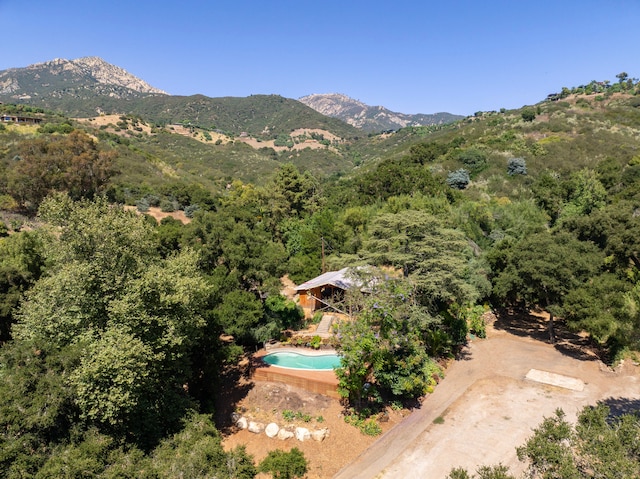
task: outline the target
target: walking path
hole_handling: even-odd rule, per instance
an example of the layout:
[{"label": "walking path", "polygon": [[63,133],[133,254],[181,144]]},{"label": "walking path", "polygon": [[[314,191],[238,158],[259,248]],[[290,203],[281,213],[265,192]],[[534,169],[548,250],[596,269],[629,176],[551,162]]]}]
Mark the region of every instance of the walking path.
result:
[{"label": "walking path", "polygon": [[[513,473],[520,473],[526,466],[517,460],[515,448],[522,444],[544,417],[551,415],[560,406],[572,420],[583,407],[601,400],[610,400],[612,404],[640,404],[640,381],[635,368],[630,367],[618,372],[611,371],[596,359],[578,359],[560,352],[551,345],[501,331],[489,338],[471,343],[466,351],[466,357],[453,363],[447,371],[446,377],[409,417],[385,434],[354,461],[336,474],[333,479],[405,479],[416,478],[444,479],[453,467],[466,467],[471,474],[481,465],[503,464],[511,467]],[[533,369],[538,370],[530,381],[526,376]],[[551,379],[542,383],[538,378]]]},{"label": "walking path", "polygon": [[324,314],[321,320],[316,329],[315,334],[321,337],[327,337],[331,336],[330,329],[332,324],[335,319],[335,316],[328,314]]}]

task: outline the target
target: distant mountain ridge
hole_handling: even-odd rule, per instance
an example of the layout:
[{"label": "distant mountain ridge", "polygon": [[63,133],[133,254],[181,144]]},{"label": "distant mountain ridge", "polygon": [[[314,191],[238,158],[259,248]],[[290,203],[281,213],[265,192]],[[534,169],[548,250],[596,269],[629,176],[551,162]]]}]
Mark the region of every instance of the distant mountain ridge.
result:
[{"label": "distant mountain ridge", "polygon": [[86,57],[73,60],[57,59],[24,67],[0,71],[0,102],[26,104],[48,110],[58,111],[72,117],[87,118],[102,114],[138,115],[148,120],[162,125],[178,123],[213,129],[219,129],[234,135],[245,133],[259,137],[274,138],[279,134],[287,134],[299,128],[305,128],[326,130],[342,138],[358,136],[361,132],[355,128],[337,119],[325,116],[297,101],[276,95],[253,95],[245,98],[237,97],[223,97],[213,98],[202,95],[174,96],[152,86],[124,70],[97,57]]},{"label": "distant mountain ridge", "polygon": [[449,123],[465,117],[459,115],[443,112],[431,114],[407,114],[394,112],[382,106],[373,106],[367,105],[346,95],[337,93],[313,94],[299,98],[299,101],[324,115],[340,119],[351,125],[368,132],[378,132],[388,130],[395,130],[409,126],[425,126]]},{"label": "distant mountain ridge", "polygon": [[49,97],[53,98],[74,97],[78,99],[87,99],[95,96],[105,95],[112,98],[127,99],[155,95],[168,95],[162,90],[155,88],[121,68],[105,61],[98,57],[84,57],[75,60],[59,59],[33,64],[23,68],[12,68],[0,72],[0,96],[6,101],[18,101],[29,100],[39,97]]},{"label": "distant mountain ridge", "polygon": [[254,136],[268,137],[287,134],[299,128],[324,129],[342,138],[357,137],[360,132],[379,132],[398,129],[408,126],[425,126],[449,123],[464,117],[447,113],[423,114],[406,114],[393,112],[381,106],[370,106],[342,94],[312,94],[296,100],[274,95],[254,95],[244,98],[237,97],[177,96],[170,95],[122,69],[98,57],[84,57],[73,60],[56,59],[23,67],[0,71],[0,102],[28,104],[37,107],[61,112],[72,117],[90,117],[102,114],[136,114],[159,124],[186,123],[207,128],[217,128],[236,135],[246,132]]}]

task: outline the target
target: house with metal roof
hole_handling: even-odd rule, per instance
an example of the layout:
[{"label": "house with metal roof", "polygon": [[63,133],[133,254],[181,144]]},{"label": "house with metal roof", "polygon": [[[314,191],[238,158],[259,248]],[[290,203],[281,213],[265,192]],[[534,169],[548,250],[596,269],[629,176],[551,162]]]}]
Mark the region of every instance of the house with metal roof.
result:
[{"label": "house with metal roof", "polygon": [[307,316],[311,316],[318,310],[327,309],[335,309],[335,304],[344,298],[344,292],[349,288],[355,284],[355,280],[349,272],[351,268],[344,268],[338,271],[332,271],[324,273],[299,285],[295,289],[299,296],[300,305]]},{"label": "house with metal roof", "polygon": [[340,309],[344,299],[345,291],[355,286],[364,292],[370,292],[373,285],[378,282],[380,278],[370,278],[367,280],[363,279],[363,274],[371,268],[368,266],[359,266],[357,267],[347,267],[337,271],[332,271],[324,273],[299,285],[295,289],[299,296],[299,302],[307,317],[311,317],[317,311],[321,310],[336,311],[342,313],[349,314],[347,312]]}]

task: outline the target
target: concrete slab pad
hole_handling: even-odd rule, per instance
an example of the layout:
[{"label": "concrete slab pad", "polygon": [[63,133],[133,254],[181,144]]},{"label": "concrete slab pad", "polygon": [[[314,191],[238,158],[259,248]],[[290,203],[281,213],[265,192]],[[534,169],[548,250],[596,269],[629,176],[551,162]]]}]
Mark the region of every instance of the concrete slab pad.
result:
[{"label": "concrete slab pad", "polygon": [[537,382],[551,385],[575,391],[583,391],[585,386],[582,380],[550,372],[534,369],[530,369],[526,375],[526,379]]},{"label": "concrete slab pad", "polygon": [[[444,412],[438,415],[443,419],[437,423],[431,423],[410,446],[405,448],[402,452],[376,479],[441,479],[447,476],[453,467],[462,467],[473,473],[480,465],[494,465],[500,463],[509,467],[514,477],[524,477],[526,463],[518,461],[516,447],[524,444],[534,428],[542,422],[545,417],[551,417],[556,409],[563,404],[569,420],[573,420],[576,413],[573,402],[581,393],[558,388],[552,391],[533,382],[503,377],[496,377],[477,381]],[[373,475],[365,479],[373,479]]]}]

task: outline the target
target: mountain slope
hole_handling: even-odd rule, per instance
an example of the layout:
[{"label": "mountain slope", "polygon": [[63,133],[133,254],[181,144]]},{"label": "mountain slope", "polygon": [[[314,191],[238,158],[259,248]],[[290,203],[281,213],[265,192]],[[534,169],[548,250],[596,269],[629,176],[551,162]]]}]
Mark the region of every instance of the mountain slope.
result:
[{"label": "mountain slope", "polygon": [[265,139],[271,139],[301,128],[325,130],[341,138],[357,137],[362,132],[338,119],[325,116],[297,101],[276,95],[254,95],[244,98],[211,98],[203,95],[183,96],[171,96],[116,66],[112,65],[97,57],[86,57],[74,60],[58,59],[25,67],[0,71],[0,102],[25,104],[49,110],[59,111],[68,116],[90,118],[101,114],[138,115],[148,121],[162,125],[181,123],[211,129],[219,129],[236,136],[244,133]]},{"label": "mountain slope", "polygon": [[121,99],[128,99],[151,95],[167,95],[164,91],[155,88],[121,68],[110,64],[97,57],[85,57],[74,60],[56,59],[46,62],[34,64],[23,68],[14,68],[6,70],[0,72],[0,99],[6,102],[43,100],[46,104],[46,98],[57,99],[68,97],[85,100],[98,96],[105,96]]},{"label": "mountain slope", "polygon": [[449,123],[464,117],[444,112],[432,114],[408,114],[393,112],[381,106],[369,106],[359,101],[342,94],[333,93],[331,94],[313,94],[300,98],[299,101],[325,115],[340,119],[358,128],[368,132],[378,132],[388,130],[395,130],[409,126],[424,126]]},{"label": "mountain slope", "polygon": [[126,113],[137,114],[162,124],[181,123],[187,122],[205,128],[223,130],[237,136],[244,132],[252,136],[264,138],[273,138],[282,134],[288,135],[295,129],[304,128],[325,130],[341,138],[360,136],[362,132],[338,119],[325,116],[297,101],[276,95],[252,95],[248,97],[230,97],[212,98],[202,95],[194,95],[189,97],[171,96],[156,96],[125,103],[117,101],[117,107]]}]

